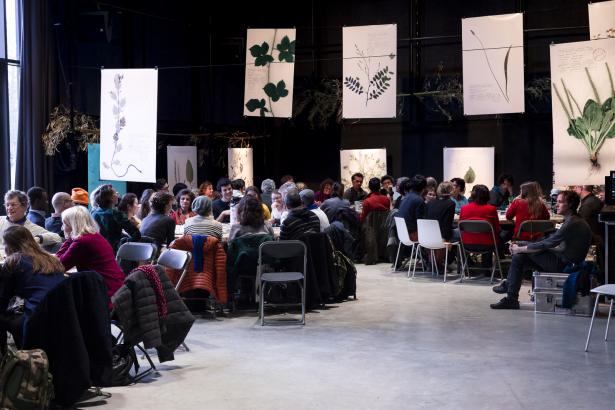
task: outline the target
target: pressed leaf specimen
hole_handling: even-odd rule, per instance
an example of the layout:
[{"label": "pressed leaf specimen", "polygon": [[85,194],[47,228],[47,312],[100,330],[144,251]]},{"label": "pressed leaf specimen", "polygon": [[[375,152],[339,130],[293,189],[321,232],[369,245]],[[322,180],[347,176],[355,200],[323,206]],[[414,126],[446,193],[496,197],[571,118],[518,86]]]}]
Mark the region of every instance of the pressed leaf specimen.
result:
[{"label": "pressed leaf specimen", "polygon": [[[391,83],[393,73],[386,64],[382,69],[379,61],[375,73],[371,72],[372,68],[371,63],[372,56],[369,56],[355,44],[355,52],[357,56],[357,66],[359,70],[363,72],[365,83],[368,85],[366,91],[358,76],[346,76],[344,79],[344,86],[357,95],[361,95],[365,93],[365,106],[367,106],[370,100],[375,100],[382,96],[389,88]],[[392,52],[388,57],[392,60],[396,57]]]},{"label": "pressed leaf specimen", "polygon": [[470,33],[476,38],[479,43],[485,57],[486,62],[489,69],[493,78],[497,85],[503,98],[505,99],[507,103],[510,103],[510,100],[508,92],[508,70],[510,53],[512,48],[512,45],[509,46],[506,53],[503,65],[503,71],[504,75],[505,83],[504,87],[502,87],[495,74],[488,54],[486,49],[482,41],[478,35],[474,30],[470,30]]},{"label": "pressed leaf specimen", "polygon": [[472,184],[476,180],[476,176],[475,172],[471,166],[470,166],[464,175],[464,177],[463,178],[466,183]]},{"label": "pressed leaf specimen", "polygon": [[[277,102],[282,98],[286,97],[290,94],[283,79],[275,83],[271,81],[271,64],[275,62],[273,55],[274,50],[278,51],[277,59],[279,63],[294,63],[295,53],[295,40],[290,41],[289,37],[285,35],[275,47],[271,46],[266,42],[260,44],[256,44],[250,47],[249,52],[255,59],[254,65],[257,66],[267,67],[267,76],[266,83],[262,89],[267,97],[267,101],[263,98],[252,98],[244,105],[251,113],[259,109],[261,118],[269,114],[275,116],[273,111],[272,102]],[[276,28],[274,32],[272,44],[276,44],[276,39],[278,31]]]},{"label": "pressed leaf specimen", "polygon": [[594,94],[595,99],[588,99],[585,103],[582,110],[562,78],[560,79],[562,92],[557,85],[554,81],[553,86],[557,97],[568,119],[568,134],[577,139],[584,145],[588,153],[591,164],[591,171],[595,172],[600,170],[599,153],[606,140],[615,137],[615,90],[609,64],[605,63],[606,71],[609,79],[611,96],[602,103],[597,89],[589,71],[585,68],[587,78]]}]

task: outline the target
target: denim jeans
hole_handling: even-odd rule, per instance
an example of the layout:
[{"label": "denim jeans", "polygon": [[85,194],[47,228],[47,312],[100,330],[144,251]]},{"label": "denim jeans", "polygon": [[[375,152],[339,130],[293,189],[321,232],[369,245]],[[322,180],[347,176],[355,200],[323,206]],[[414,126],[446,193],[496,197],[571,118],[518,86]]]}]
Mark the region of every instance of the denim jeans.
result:
[{"label": "denim jeans", "polygon": [[538,270],[544,272],[560,272],[566,264],[556,253],[547,250],[536,253],[520,253],[513,255],[512,262],[507,275],[508,297],[517,300],[518,298],[524,271],[531,269]]}]

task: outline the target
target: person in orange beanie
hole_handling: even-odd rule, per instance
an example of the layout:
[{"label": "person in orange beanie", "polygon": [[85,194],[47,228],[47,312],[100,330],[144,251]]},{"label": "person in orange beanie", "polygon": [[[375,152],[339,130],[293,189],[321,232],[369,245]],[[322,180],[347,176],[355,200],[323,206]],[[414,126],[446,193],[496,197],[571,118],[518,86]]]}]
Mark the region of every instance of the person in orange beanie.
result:
[{"label": "person in orange beanie", "polygon": [[89,196],[87,191],[82,188],[77,187],[72,189],[71,197],[71,201],[72,199],[74,205],[81,205],[87,207],[89,204]]}]

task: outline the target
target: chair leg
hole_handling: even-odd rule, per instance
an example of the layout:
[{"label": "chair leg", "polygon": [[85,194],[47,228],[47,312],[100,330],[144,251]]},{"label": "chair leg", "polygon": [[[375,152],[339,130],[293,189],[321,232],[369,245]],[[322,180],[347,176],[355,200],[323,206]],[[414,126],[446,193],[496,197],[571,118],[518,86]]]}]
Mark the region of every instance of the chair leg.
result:
[{"label": "chair leg", "polygon": [[[416,278],[415,277],[416,268],[417,262],[417,257],[419,256],[420,252],[420,246],[419,244],[415,244],[415,254],[413,270],[412,275],[412,279]],[[423,261],[422,254],[421,256],[421,261]],[[422,263],[423,265],[423,262]]]},{"label": "chair leg", "polygon": [[260,290],[260,296],[259,305],[260,309],[259,310],[260,316],[261,326],[264,326],[265,323],[264,318],[264,299],[266,283],[261,281]]},{"label": "chair leg", "polygon": [[585,352],[587,352],[591,334],[593,326],[594,321],[598,307],[599,299],[600,294],[597,294],[594,308],[591,320],[585,347]]},{"label": "chair leg", "polygon": [[609,329],[609,326],[611,319],[613,307],[613,303],[615,299],[615,298],[612,297],[611,300],[607,322],[604,341],[607,341]]},{"label": "chair leg", "polygon": [[306,292],[305,287],[305,282],[302,284],[300,284],[301,288],[301,297],[302,307],[301,305],[302,311],[302,319],[301,324],[304,325],[305,325],[305,294]]},{"label": "chair leg", "polygon": [[402,244],[401,241],[399,244],[397,253],[395,261],[393,267],[392,271],[395,272],[396,270],[399,256]]},{"label": "chair leg", "polygon": [[445,245],[445,255],[444,272],[444,283],[446,283],[447,272],[448,256],[448,247],[449,246]]},{"label": "chair leg", "polygon": [[490,282],[492,285],[494,281],[494,277],[496,269],[496,263],[499,262],[499,259],[497,259],[497,255],[495,256],[496,260],[494,262],[493,257],[494,257],[492,253],[491,252],[492,262],[492,270]]},{"label": "chair leg", "polygon": [[407,277],[410,278],[410,272],[413,267],[413,263],[414,265],[416,264],[415,253],[415,249],[416,247],[414,243],[411,246],[411,251],[408,267]]}]

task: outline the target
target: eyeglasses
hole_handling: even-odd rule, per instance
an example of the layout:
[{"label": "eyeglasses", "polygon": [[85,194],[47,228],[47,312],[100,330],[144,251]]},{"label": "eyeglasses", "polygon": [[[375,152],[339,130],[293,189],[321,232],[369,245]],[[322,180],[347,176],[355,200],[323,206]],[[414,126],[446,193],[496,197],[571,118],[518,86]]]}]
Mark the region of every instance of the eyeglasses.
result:
[{"label": "eyeglasses", "polygon": [[4,206],[6,208],[12,208],[21,206],[21,203],[19,202],[8,202],[10,203],[5,203]]}]

